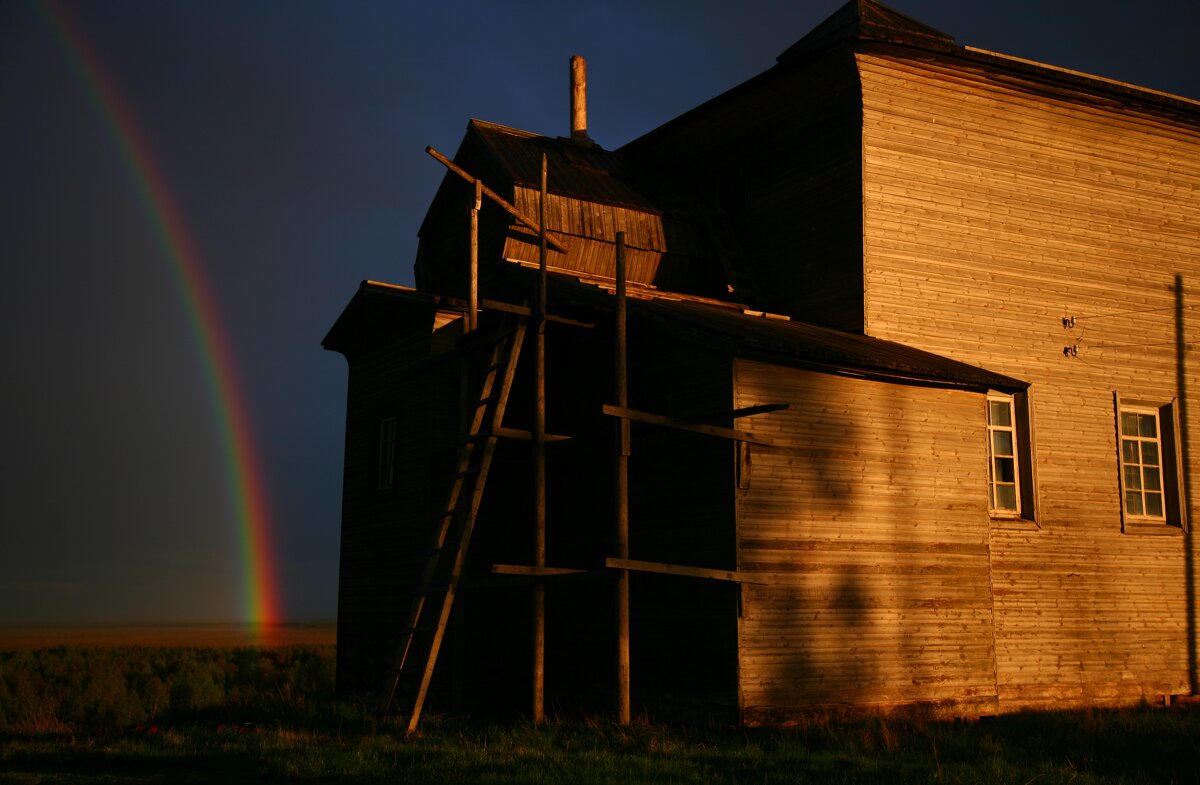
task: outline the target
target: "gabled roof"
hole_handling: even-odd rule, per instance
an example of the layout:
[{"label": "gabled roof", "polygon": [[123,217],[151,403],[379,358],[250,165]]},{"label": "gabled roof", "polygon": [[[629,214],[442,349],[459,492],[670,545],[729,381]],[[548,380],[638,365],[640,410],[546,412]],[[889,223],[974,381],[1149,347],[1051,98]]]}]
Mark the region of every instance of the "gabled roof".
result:
[{"label": "gabled roof", "polygon": [[955,46],[953,37],[873,0],[851,0],[778,57],[777,61],[782,62],[801,54],[818,52],[847,41],[873,39],[905,44],[940,50],[949,50]]},{"label": "gabled roof", "polygon": [[468,126],[468,135],[474,137],[491,157],[498,168],[513,184],[535,189],[540,187],[542,154],[547,158],[547,190],[552,193],[588,201],[631,208],[659,214],[672,200],[661,185],[655,186],[653,177],[634,168],[626,157],[593,144],[583,144],[569,139],[548,137],[472,118]]}]

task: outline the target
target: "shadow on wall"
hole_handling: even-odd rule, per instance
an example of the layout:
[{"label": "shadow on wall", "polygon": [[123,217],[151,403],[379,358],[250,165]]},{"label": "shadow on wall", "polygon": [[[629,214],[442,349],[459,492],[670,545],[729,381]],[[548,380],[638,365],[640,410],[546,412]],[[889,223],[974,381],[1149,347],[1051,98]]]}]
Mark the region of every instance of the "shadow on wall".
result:
[{"label": "shadow on wall", "polygon": [[788,401],[790,409],[756,417],[747,427],[786,446],[753,449],[751,475],[739,493],[739,545],[741,570],[764,573],[769,585],[748,587],[742,629],[744,704],[750,713],[820,705],[939,703],[968,696],[994,699],[994,653],[991,643],[983,411],[980,395],[846,378],[746,362],[739,365],[737,406]]},{"label": "shadow on wall", "polygon": [[1176,274],[1174,278],[1176,346],[1176,370],[1179,426],[1184,480],[1184,501],[1190,524],[1186,529],[1184,541],[1187,616],[1189,689],[1193,695],[1200,694],[1200,668],[1197,655],[1197,594],[1195,560],[1195,542],[1194,527],[1200,524],[1193,501],[1194,497],[1191,467],[1192,444],[1190,440],[1188,423],[1189,407],[1186,355],[1190,348],[1186,341],[1185,322],[1185,286],[1182,274]]}]

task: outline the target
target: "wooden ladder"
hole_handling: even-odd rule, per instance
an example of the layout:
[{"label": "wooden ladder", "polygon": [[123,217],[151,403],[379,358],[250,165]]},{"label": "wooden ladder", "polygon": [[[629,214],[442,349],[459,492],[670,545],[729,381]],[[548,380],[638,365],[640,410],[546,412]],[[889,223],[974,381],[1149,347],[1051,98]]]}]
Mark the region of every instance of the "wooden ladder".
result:
[{"label": "wooden ladder", "polygon": [[759,309],[766,309],[763,294],[754,276],[746,265],[744,253],[727,216],[721,208],[715,205],[701,210],[701,217],[711,242],[711,246],[734,293],[739,296],[742,303]]},{"label": "wooden ladder", "polygon": [[503,329],[495,336],[481,383],[480,396],[472,406],[467,432],[459,446],[457,462],[444,509],[437,517],[434,534],[421,577],[414,592],[406,626],[402,631],[394,667],[385,687],[381,712],[390,712],[399,690],[405,699],[401,711],[409,716],[407,730],[410,734],[416,729],[428,691],[462,572],[469,543],[475,523],[526,330],[525,319],[520,317],[514,325]]}]

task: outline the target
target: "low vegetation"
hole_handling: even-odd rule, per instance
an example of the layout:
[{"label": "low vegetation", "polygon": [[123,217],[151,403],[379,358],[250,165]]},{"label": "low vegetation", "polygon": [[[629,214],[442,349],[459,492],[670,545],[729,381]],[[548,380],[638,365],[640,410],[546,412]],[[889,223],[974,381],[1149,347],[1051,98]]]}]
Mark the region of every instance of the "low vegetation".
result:
[{"label": "low vegetation", "polygon": [[391,720],[378,720],[368,708],[334,699],[332,646],[262,649],[55,648],[37,651],[0,652],[0,783],[390,782],[571,783],[881,783],[904,782],[993,783],[1200,783],[1200,711],[1152,709],[1013,715],[969,723],[938,723],[915,720],[813,721],[802,728],[767,730],[681,728],[642,723],[624,729],[603,721],[554,722],[538,729],[521,722],[484,724],[432,716],[419,737],[409,738]]}]

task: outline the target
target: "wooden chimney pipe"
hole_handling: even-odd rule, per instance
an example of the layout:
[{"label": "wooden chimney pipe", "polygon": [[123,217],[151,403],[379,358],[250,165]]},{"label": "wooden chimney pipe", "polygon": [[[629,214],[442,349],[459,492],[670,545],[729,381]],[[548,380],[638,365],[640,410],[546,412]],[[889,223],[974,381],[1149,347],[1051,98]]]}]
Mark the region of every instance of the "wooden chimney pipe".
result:
[{"label": "wooden chimney pipe", "polygon": [[571,81],[571,140],[581,142],[590,142],[587,130],[586,91],[586,60],[581,56],[575,55],[570,59]]}]

